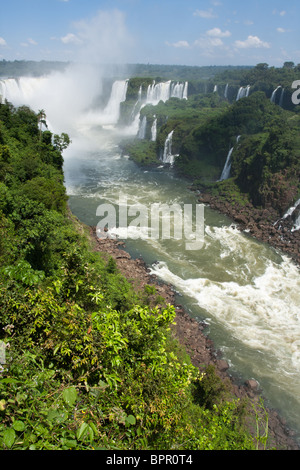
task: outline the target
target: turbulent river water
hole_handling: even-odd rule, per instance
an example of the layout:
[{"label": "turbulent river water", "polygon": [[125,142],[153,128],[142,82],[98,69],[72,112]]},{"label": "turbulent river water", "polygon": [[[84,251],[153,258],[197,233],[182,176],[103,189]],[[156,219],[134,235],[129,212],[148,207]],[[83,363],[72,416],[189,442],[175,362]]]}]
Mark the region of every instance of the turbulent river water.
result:
[{"label": "turbulent river water", "polygon": [[[286,418],[289,426],[300,436],[300,272],[288,257],[238,231],[231,220],[205,207],[204,212],[204,221],[201,227],[204,237],[198,249],[186,250],[186,239],[172,239],[152,238],[143,232],[130,231],[126,238],[126,248],[133,257],[141,256],[159,278],[172,284],[178,293],[179,301],[189,312],[191,316],[206,321],[209,335],[230,365],[230,372],[240,380],[253,378],[258,381],[268,405],[279,410],[281,415]],[[196,207],[197,195],[189,190],[187,182],[177,177],[172,169],[159,166],[150,170],[143,170],[125,156],[121,155],[116,137],[108,131],[104,133],[96,132],[93,139],[94,147],[89,150],[74,146],[65,155],[65,179],[71,211],[83,222],[90,225],[101,225],[97,207],[110,203],[118,212],[120,201],[126,200],[129,208],[139,204],[149,208],[158,203]],[[125,233],[117,226],[115,231],[121,240]]]}]

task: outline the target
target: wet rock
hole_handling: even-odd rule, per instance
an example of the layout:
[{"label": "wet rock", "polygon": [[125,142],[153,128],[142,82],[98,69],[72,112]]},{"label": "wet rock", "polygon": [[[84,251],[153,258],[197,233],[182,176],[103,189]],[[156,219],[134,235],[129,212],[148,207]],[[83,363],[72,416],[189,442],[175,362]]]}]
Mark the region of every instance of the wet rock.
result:
[{"label": "wet rock", "polygon": [[245,384],[246,387],[253,392],[258,392],[259,388],[259,385],[257,381],[253,379],[250,379],[246,381]]},{"label": "wet rock", "polygon": [[228,362],[222,359],[217,361],[217,368],[222,372],[227,371],[229,369],[229,365]]}]

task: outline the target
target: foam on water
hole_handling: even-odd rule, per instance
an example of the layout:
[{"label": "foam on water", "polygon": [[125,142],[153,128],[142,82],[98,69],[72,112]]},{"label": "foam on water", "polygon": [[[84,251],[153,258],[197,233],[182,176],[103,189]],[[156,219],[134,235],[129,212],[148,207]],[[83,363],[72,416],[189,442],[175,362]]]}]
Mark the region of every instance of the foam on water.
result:
[{"label": "foam on water", "polygon": [[[294,391],[299,402],[300,376],[300,280],[298,268],[287,258],[283,256],[280,263],[264,259],[264,247],[257,245],[256,250],[261,249],[261,267],[253,276],[253,268],[257,261],[257,253],[252,253],[249,245],[251,241],[241,234],[237,234],[233,227],[212,228],[207,226],[207,232],[212,239],[221,243],[226,256],[241,254],[245,256],[248,249],[248,279],[239,279],[240,270],[237,265],[235,270],[226,272],[232,280],[224,280],[224,272],[220,271],[219,276],[208,277],[207,273],[199,276],[185,278],[169,268],[169,263],[163,262],[158,263],[153,266],[151,272],[172,285],[195,301],[198,306],[207,313],[207,321],[221,325],[230,335],[247,347],[269,357],[273,357],[276,370],[273,370],[274,379],[281,386],[287,387],[285,381],[289,381],[289,389]],[[267,366],[262,373],[269,374],[269,370]]]}]

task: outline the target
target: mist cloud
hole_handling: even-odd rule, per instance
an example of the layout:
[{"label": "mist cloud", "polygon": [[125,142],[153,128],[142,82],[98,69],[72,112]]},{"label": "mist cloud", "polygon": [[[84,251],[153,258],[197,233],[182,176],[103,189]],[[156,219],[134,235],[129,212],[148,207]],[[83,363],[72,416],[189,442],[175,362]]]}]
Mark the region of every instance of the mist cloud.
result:
[{"label": "mist cloud", "polygon": [[61,40],[66,44],[76,46],[76,61],[87,62],[95,64],[116,63],[125,63],[130,54],[131,49],[135,44],[126,26],[125,16],[120,10],[113,10],[111,11],[100,11],[93,17],[89,19],[83,19],[73,24],[74,31],[66,34]]}]

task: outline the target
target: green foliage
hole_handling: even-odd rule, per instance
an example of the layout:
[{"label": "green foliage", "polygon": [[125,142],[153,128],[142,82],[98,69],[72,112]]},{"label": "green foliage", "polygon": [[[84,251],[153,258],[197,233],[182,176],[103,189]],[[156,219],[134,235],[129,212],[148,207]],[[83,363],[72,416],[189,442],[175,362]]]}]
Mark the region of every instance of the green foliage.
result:
[{"label": "green foliage", "polygon": [[136,163],[144,165],[152,165],[158,163],[157,151],[155,142],[144,140],[134,140],[136,141],[122,142],[121,145],[124,154],[128,154]]},{"label": "green foliage", "polygon": [[21,260],[17,265],[9,266],[5,267],[2,272],[6,276],[12,279],[25,285],[30,286],[37,284],[44,279],[45,275],[43,271],[34,271],[29,263],[25,260]]},{"label": "green foliage", "polygon": [[68,148],[68,147],[71,143],[71,141],[68,135],[69,134],[63,133],[60,136],[56,134],[55,134],[53,139],[55,148],[61,153],[66,149]]},{"label": "green foliage", "polygon": [[253,449],[254,441],[244,428],[239,403],[225,399],[215,404],[213,398],[220,397],[220,386],[209,369],[202,376],[185,353],[174,342],[170,328],[175,318],[175,309],[157,296],[154,286],[146,286],[145,291],[137,294],[127,279],[120,274],[113,259],[106,260],[100,253],[91,251],[89,240],[67,212],[63,179],[54,157],[58,150],[52,146],[49,133],[39,138],[37,117],[26,109],[18,111],[7,104],[0,105],[3,175],[0,187],[0,258],[2,265],[0,272],[0,339],[5,348],[6,363],[0,367],[0,450],[12,450],[167,449]]}]

